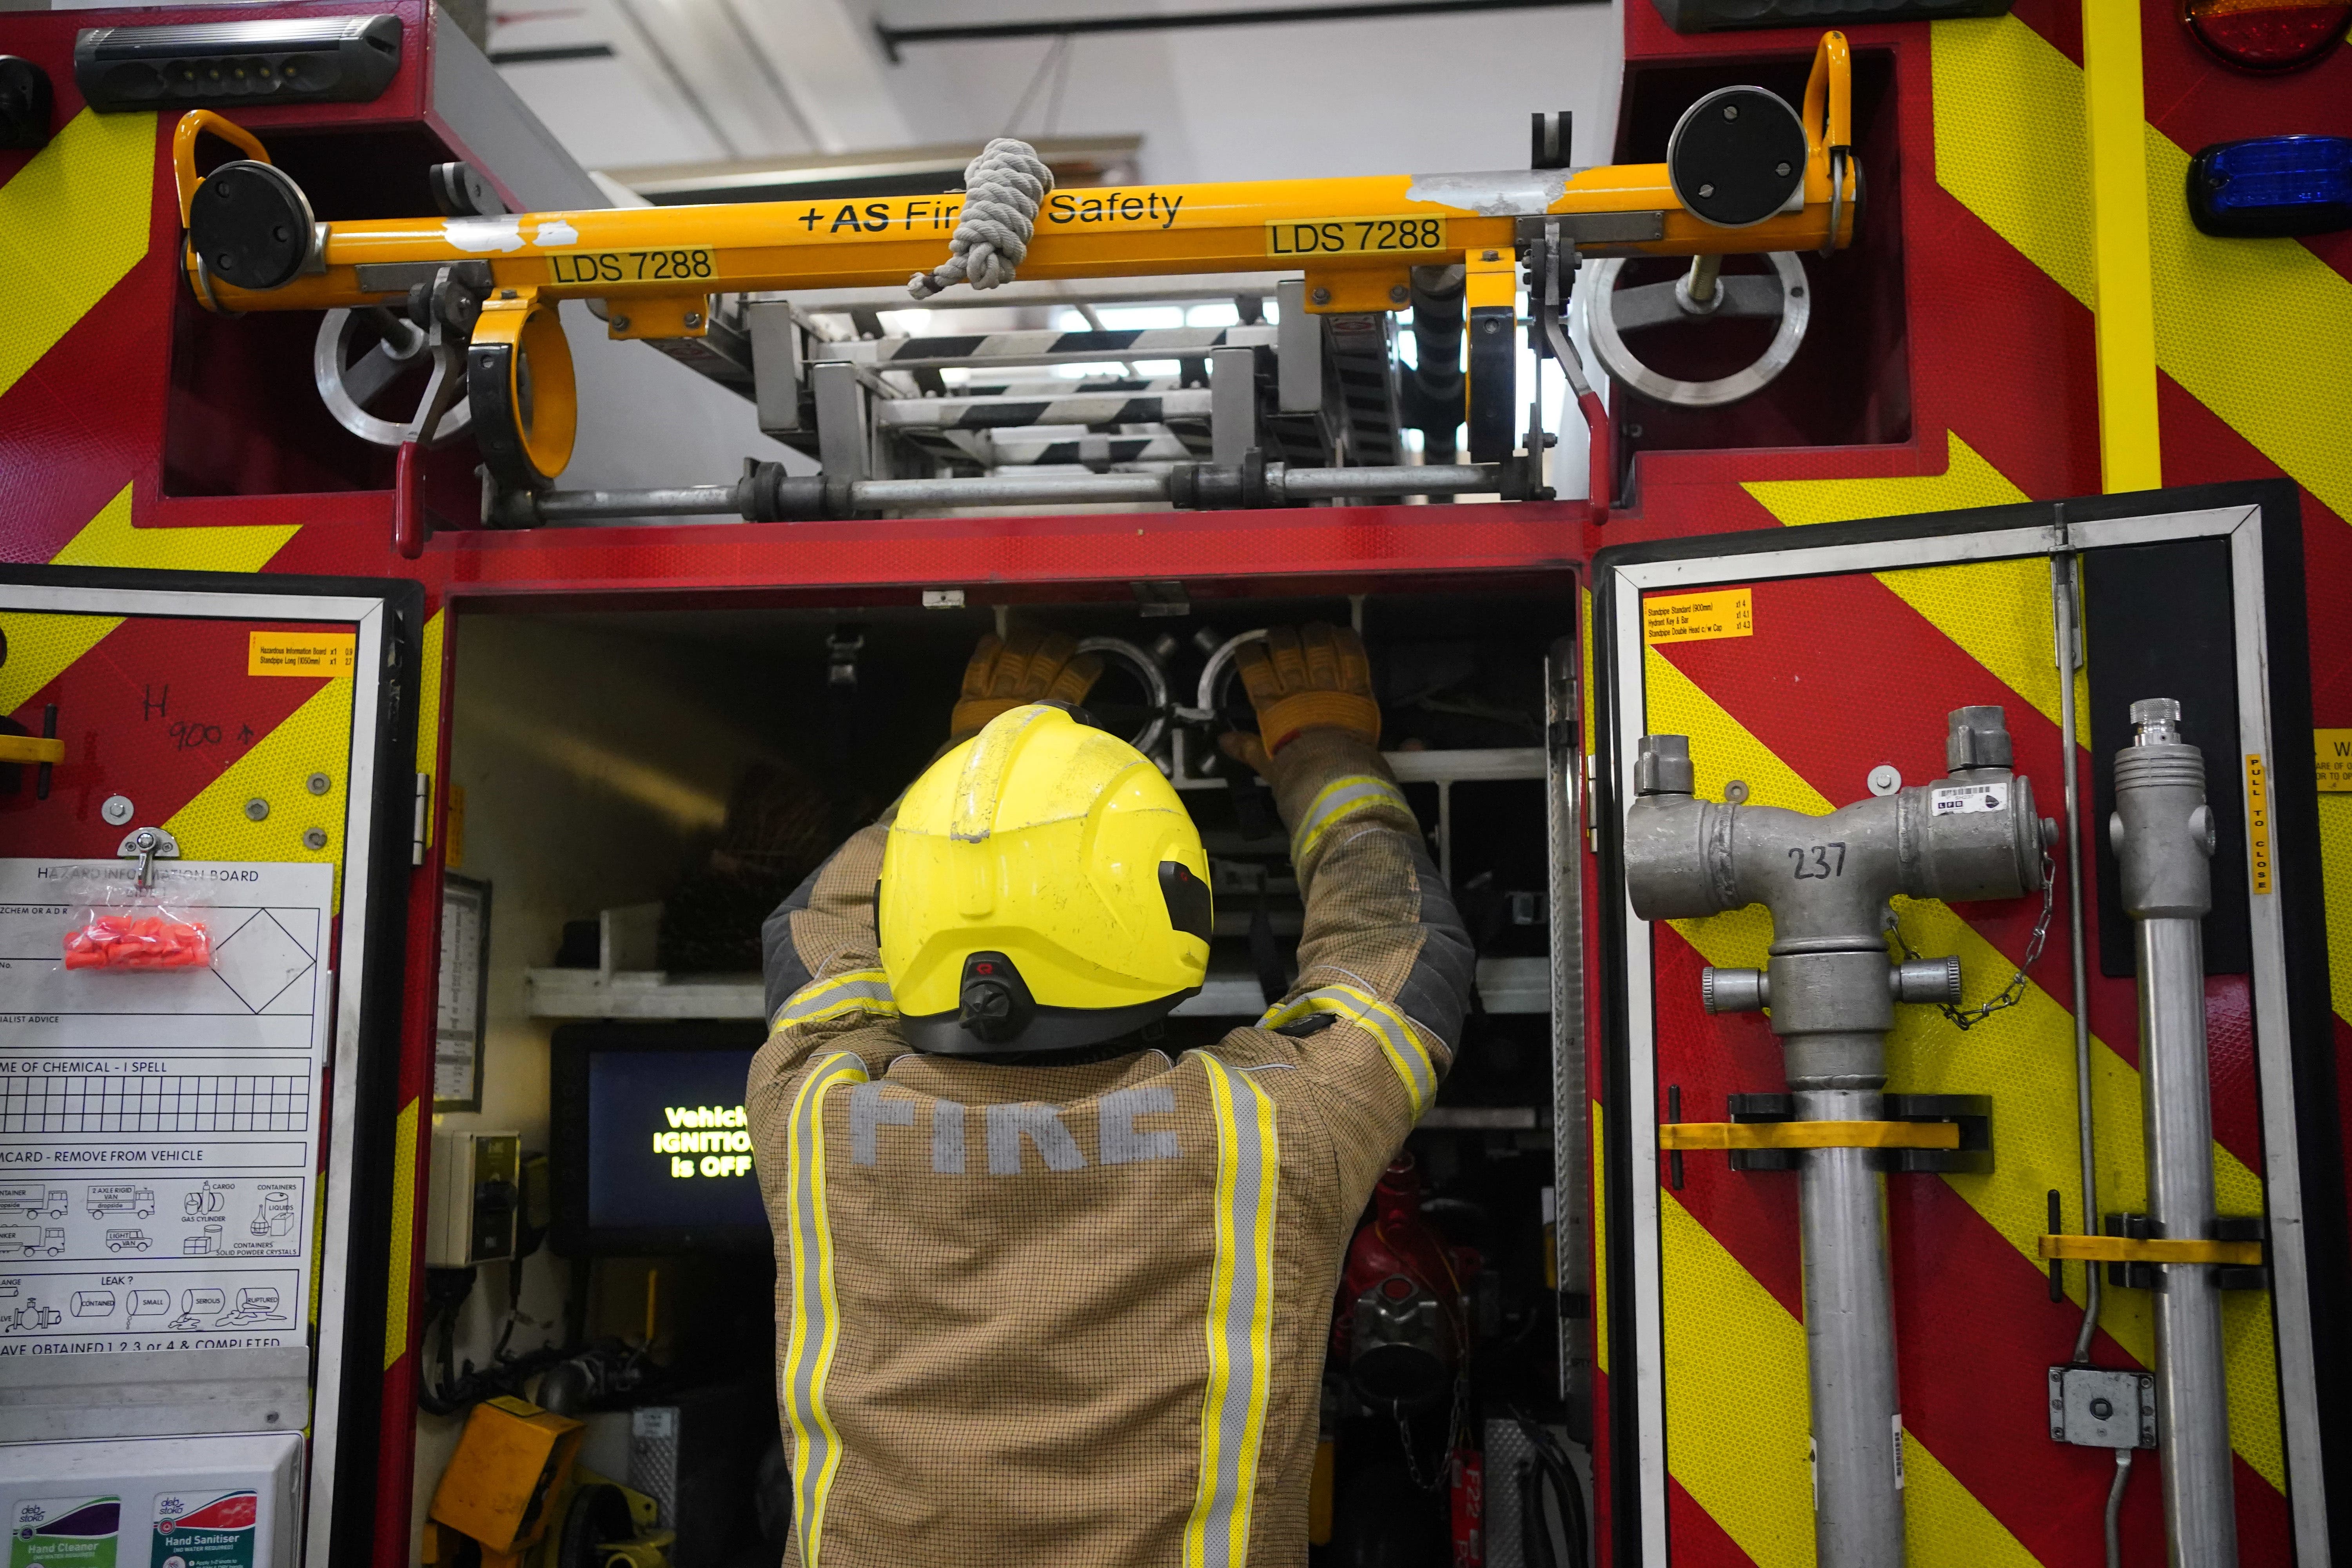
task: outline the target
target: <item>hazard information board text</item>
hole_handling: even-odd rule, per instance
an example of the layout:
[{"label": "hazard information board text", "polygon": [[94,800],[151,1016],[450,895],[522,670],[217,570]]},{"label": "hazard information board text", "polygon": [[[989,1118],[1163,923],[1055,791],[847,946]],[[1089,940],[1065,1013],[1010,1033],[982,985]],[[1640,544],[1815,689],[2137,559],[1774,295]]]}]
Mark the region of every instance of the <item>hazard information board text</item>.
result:
[{"label": "hazard information board text", "polygon": [[1654,644],[1750,637],[1753,632],[1752,588],[1747,586],[1647,596],[1643,602],[1644,642]]}]

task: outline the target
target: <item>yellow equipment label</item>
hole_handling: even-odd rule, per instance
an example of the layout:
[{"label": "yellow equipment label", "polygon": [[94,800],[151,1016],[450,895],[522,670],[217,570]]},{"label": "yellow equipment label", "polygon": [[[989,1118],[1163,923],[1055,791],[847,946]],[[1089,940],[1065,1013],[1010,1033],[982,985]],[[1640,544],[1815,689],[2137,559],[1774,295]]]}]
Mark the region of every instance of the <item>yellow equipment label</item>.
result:
[{"label": "yellow equipment label", "polygon": [[248,677],[339,677],[353,674],[356,665],[356,637],[355,633],[280,632],[255,630],[249,634]]},{"label": "yellow equipment label", "polygon": [[1674,595],[1646,596],[1643,604],[1644,640],[1648,645],[1749,637],[1753,634],[1752,589],[1745,586]]},{"label": "yellow equipment label", "polygon": [[2323,793],[2352,793],[2352,729],[2323,729],[2315,730],[2315,745],[2317,771],[2317,789]]},{"label": "yellow equipment label", "polygon": [[2261,755],[2249,753],[2245,758],[2247,780],[2247,825],[2251,858],[2251,891],[2255,894],[2266,894],[2272,891],[2272,852],[2269,828],[2266,777]]},{"label": "yellow equipment label", "polygon": [[715,276],[714,253],[709,249],[699,247],[661,250],[592,251],[561,253],[548,257],[551,281],[558,284],[708,280]]},{"label": "yellow equipment label", "polygon": [[1266,226],[1268,257],[1323,256],[1339,254],[1380,254],[1442,251],[1447,248],[1447,221],[1444,217],[1406,216],[1337,220],[1269,222]]}]

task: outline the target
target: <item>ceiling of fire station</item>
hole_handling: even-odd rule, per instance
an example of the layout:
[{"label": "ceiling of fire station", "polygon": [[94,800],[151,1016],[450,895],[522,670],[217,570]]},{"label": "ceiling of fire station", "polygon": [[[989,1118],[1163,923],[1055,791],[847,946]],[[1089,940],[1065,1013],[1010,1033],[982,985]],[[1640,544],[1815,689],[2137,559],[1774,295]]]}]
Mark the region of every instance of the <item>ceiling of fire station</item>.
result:
[{"label": "ceiling of fire station", "polygon": [[843,157],[922,147],[952,159],[994,134],[1056,139],[1054,162],[1089,184],[1125,178],[1172,182],[1524,167],[1530,110],[1573,110],[1577,163],[1602,162],[1617,75],[1619,24],[1610,5],[1322,23],[908,45],[894,65],[877,38],[877,21],[898,26],[1230,8],[1236,0],[490,0],[488,47],[503,75],[583,163],[634,187],[679,176],[678,164],[731,163],[738,177],[814,160],[870,171],[878,161]]}]

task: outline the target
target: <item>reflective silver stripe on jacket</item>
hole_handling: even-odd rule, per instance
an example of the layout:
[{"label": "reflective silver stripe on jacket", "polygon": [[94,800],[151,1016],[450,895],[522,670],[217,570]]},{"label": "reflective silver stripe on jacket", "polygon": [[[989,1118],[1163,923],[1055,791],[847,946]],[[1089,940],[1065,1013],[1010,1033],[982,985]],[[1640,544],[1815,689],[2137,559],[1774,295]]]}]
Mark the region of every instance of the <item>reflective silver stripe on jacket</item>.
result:
[{"label": "reflective silver stripe on jacket", "polygon": [[812,982],[793,994],[778,1011],[772,1022],[772,1030],[810,1024],[856,1010],[879,1016],[896,1017],[898,1010],[885,972],[877,968],[850,971]]},{"label": "reflective silver stripe on jacket", "polygon": [[1310,803],[1293,837],[1292,851],[1294,862],[1303,862],[1333,826],[1349,816],[1374,806],[1388,805],[1412,816],[1411,809],[1397,786],[1381,778],[1368,774],[1352,774],[1336,779],[1320,790]]},{"label": "reflective silver stripe on jacket", "polygon": [[1258,1084],[1214,1057],[1198,1053],[1205,1069],[1218,1139],[1214,1262],[1205,1326],[1210,1373],[1202,1412],[1200,1465],[1194,1502],[1184,1534],[1183,1568],[1243,1568],[1246,1562],[1271,1375],[1274,1257],[1279,1154],[1275,1101]]},{"label": "reflective silver stripe on jacket", "polygon": [[824,1097],[835,1086],[867,1082],[868,1074],[859,1058],[845,1051],[824,1057],[808,1069],[792,1107],[788,1142],[789,1237],[792,1255],[791,1327],[782,1371],[786,1411],[792,1429],[796,1532],[803,1568],[817,1568],[826,1499],[841,1461],[842,1447],[825,1405],[826,1389],[840,1328],[825,1194]]},{"label": "reflective silver stripe on jacket", "polygon": [[1433,1061],[1407,1020],[1391,1005],[1359,989],[1341,985],[1320,987],[1270,1009],[1258,1022],[1258,1028],[1277,1029],[1318,1012],[1331,1013],[1372,1033],[1405,1089],[1416,1118],[1426,1110],[1437,1088]]}]

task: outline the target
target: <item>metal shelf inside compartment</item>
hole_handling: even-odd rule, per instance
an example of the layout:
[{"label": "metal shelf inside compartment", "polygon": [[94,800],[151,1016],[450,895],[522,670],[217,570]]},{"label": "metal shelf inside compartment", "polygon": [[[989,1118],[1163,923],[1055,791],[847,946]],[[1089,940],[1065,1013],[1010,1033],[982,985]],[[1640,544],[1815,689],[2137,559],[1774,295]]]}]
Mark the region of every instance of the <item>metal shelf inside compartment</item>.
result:
[{"label": "metal shelf inside compartment", "polygon": [[[532,968],[524,973],[529,1014],[535,1017],[665,1019],[762,1018],[765,992],[757,975],[702,975],[672,977],[660,971],[615,971],[607,977],[587,968]],[[1488,958],[1478,963],[1478,987],[1487,1013],[1540,1015],[1550,1010],[1550,962],[1542,958]],[[1265,1003],[1255,973],[1213,968],[1201,993],[1175,1009],[1176,1016],[1252,1020],[1264,1013]]]}]

